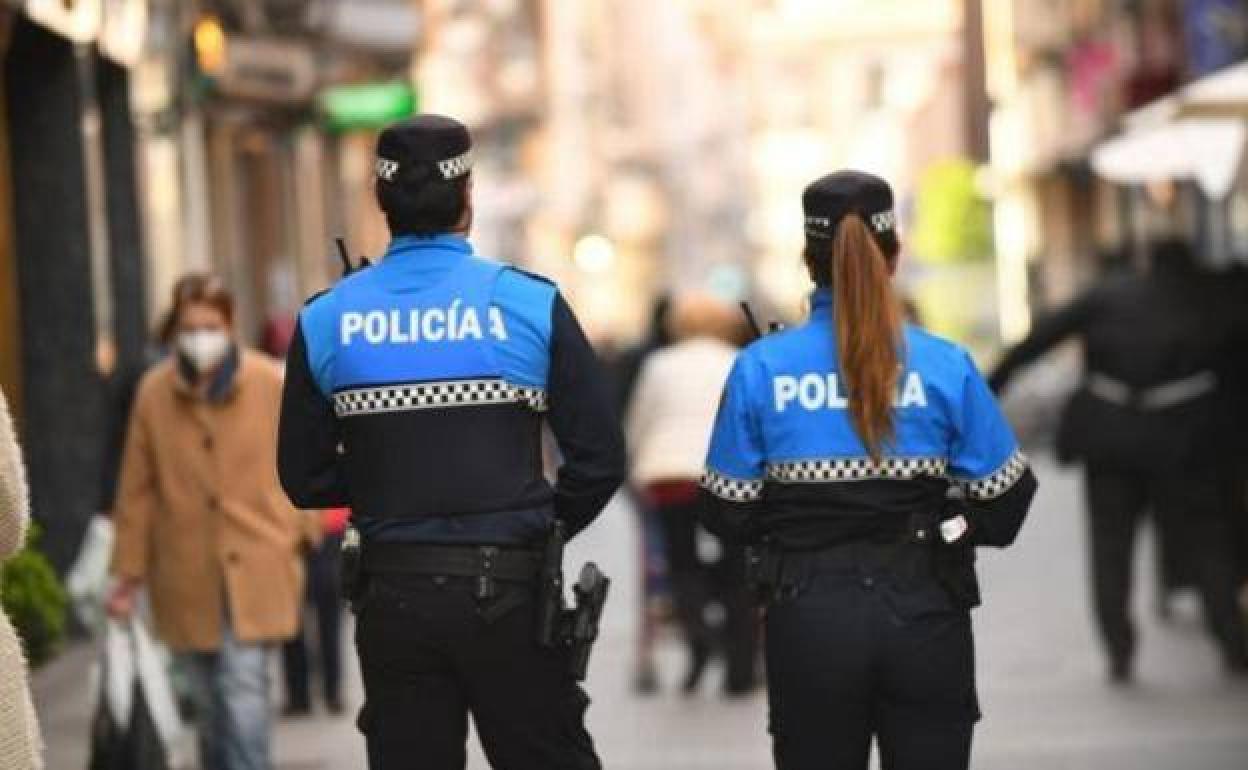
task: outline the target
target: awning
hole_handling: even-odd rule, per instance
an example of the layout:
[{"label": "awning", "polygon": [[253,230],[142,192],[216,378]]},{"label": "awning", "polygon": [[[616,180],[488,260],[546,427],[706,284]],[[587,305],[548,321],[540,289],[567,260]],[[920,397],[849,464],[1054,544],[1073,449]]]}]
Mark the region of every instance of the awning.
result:
[{"label": "awning", "polygon": [[1248,132],[1248,65],[1247,61],[1202,78],[1157,101],[1134,110],[1123,116],[1124,133],[1097,146],[1091,154],[1091,166],[1102,177],[1124,184],[1136,184],[1175,179],[1194,179],[1208,197],[1221,198],[1228,194],[1238,175]]},{"label": "awning", "polygon": [[1214,74],[1201,78],[1180,90],[1181,114],[1186,116],[1207,117],[1225,117],[1243,119],[1248,119],[1248,63],[1241,63],[1230,67]]},{"label": "awning", "polygon": [[1093,150],[1090,160],[1095,172],[1109,180],[1125,184],[1144,184],[1163,180],[1194,179],[1208,197],[1218,199],[1228,195],[1238,173],[1248,129],[1242,120],[1227,118],[1179,118],[1173,121],[1131,131],[1102,143]]}]

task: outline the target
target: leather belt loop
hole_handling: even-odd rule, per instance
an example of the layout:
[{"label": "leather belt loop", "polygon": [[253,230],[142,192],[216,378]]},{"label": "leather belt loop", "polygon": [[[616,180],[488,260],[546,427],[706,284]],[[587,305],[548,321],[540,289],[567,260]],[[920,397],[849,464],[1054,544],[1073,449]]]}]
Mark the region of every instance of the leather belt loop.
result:
[{"label": "leather belt loop", "polygon": [[497,593],[497,586],[495,578],[495,572],[499,549],[492,546],[483,546],[478,551],[480,558],[480,568],[477,578],[477,585],[476,598],[481,601],[492,599]]}]

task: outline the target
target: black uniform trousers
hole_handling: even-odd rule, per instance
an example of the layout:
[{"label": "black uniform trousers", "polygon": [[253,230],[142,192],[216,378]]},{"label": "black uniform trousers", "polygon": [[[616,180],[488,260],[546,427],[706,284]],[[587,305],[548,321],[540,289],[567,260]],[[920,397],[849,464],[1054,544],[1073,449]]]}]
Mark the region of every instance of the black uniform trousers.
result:
[{"label": "black uniform trousers", "polygon": [[[498,596],[483,603],[474,598],[474,579],[385,574],[371,576],[357,617],[356,640],[367,700],[358,721],[366,737],[370,770],[462,770],[466,762],[465,746],[469,712],[490,764],[497,770],[601,770],[583,719],[589,699],[567,672],[567,652],[541,648],[536,641],[535,587],[500,583]],[[491,610],[509,606],[500,617],[491,617]]]},{"label": "black uniform trousers", "polygon": [[980,718],[974,680],[974,652],[969,610],[955,606],[947,592],[930,575],[930,560],[920,557],[902,569],[890,565],[888,552],[847,546],[819,554],[795,583],[796,596],[773,603],[766,612],[766,656],[773,751],[778,770],[866,770],[873,737],[877,741],[883,770],[965,770],[969,764],[973,725]]},{"label": "black uniform trousers", "polygon": [[1168,544],[1174,551],[1191,555],[1195,581],[1201,593],[1205,619],[1228,665],[1242,669],[1248,662],[1244,625],[1236,601],[1235,527],[1226,485],[1226,474],[1217,467],[1170,475],[1125,471],[1089,464],[1085,478],[1089,517],[1090,539],[1095,615],[1111,661],[1130,664],[1137,642],[1129,611],[1134,541],[1140,520],[1151,507],[1156,516],[1171,523],[1161,531],[1162,536],[1181,538],[1181,542]]}]

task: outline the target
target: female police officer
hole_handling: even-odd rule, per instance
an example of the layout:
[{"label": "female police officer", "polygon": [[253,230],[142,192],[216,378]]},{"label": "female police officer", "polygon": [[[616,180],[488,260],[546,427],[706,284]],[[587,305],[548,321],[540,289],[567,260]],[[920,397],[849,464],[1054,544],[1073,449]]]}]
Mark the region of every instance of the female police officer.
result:
[{"label": "female police officer", "polygon": [[753,544],[755,581],[770,587],[766,633],[770,723],[777,766],[783,770],[866,769],[872,736],[879,742],[884,770],[948,770],[967,768],[977,707],[969,609],[979,602],[972,563],[975,545],[1006,546],[1014,540],[1036,489],[1036,481],[977,369],[962,348],[902,323],[889,281],[899,254],[891,189],[877,176],[843,171],[819,179],[805,190],[806,264],[816,285],[809,322],[758,341],[740,354],[725,389],[712,439],[703,485],[705,525],[714,532]]}]

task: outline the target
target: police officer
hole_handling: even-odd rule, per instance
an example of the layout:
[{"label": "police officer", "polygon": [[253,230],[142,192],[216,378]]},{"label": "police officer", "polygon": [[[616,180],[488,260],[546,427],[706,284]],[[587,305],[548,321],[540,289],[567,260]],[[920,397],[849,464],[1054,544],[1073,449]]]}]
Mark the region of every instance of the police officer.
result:
[{"label": "police officer", "polygon": [[[363,546],[364,593],[358,599],[357,641],[366,698],[359,720],[373,770],[464,768],[467,716],[470,712],[491,765],[509,770],[590,769],[601,767],[583,721],[588,699],[568,672],[567,652],[537,644],[535,586],[542,540],[555,518],[576,534],[598,515],[626,474],[623,444],[606,379],[575,317],[555,286],[547,280],[475,255],[467,237],[472,220],[470,136],[464,125],[446,117],[424,115],[387,127],[377,141],[376,195],[393,237],[381,263],[356,272],[304,307],[289,356],[281,425],[279,466],[282,483],[295,504],[308,508],[349,507]],[[542,423],[551,427],[564,460],[553,486],[543,476]]]},{"label": "police officer", "polygon": [[769,591],[765,650],[775,763],[783,770],[866,769],[873,736],[887,770],[950,770],[967,768],[977,707],[969,609],[979,602],[973,567],[974,545],[1007,546],[1015,539],[1037,485],[983,378],[964,349],[903,323],[890,283],[899,253],[891,188],[869,174],[841,171],[814,181],[804,192],[807,268],[816,285],[809,321],[763,338],[741,352],[724,391],[703,480],[704,522],[712,531],[752,543],[754,580]]},{"label": "police officer", "polygon": [[1002,390],[1017,371],[1066,339],[1082,341],[1085,377],[1064,411],[1058,431],[1058,457],[1086,463],[1085,488],[1090,525],[1094,609],[1108,657],[1110,680],[1121,684],[1131,679],[1137,637],[1128,612],[1135,536],[1141,518],[1150,508],[1161,522],[1162,549],[1177,556],[1193,575],[1202,595],[1206,619],[1231,674],[1248,675],[1248,657],[1243,620],[1236,604],[1235,524],[1227,478],[1235,456],[1233,392],[1223,384],[1231,376],[1228,368],[1243,357],[1235,345],[1236,334],[1242,334],[1242,296],[1228,301],[1218,278],[1200,271],[1186,242],[1167,238],[1152,245],[1150,271],[1111,274],[1066,305],[1036,322],[1028,336],[1007,352],[990,378],[994,390]]}]

